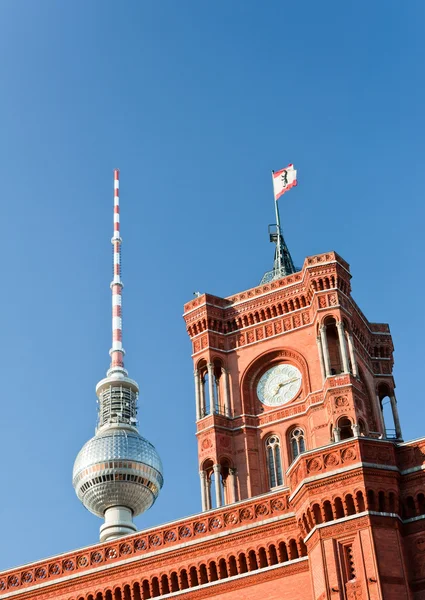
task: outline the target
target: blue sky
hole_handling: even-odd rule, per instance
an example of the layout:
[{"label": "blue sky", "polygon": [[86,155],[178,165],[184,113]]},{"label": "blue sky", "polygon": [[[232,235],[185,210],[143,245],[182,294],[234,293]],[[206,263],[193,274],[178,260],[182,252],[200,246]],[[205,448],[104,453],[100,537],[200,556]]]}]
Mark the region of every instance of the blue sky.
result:
[{"label": "blue sky", "polygon": [[370,321],[390,322],[395,345],[397,395],[405,440],[424,435],[424,400],[419,378],[423,371],[423,263],[425,98],[423,25],[425,10],[422,0],[403,4],[390,0],[349,2],[223,1],[211,2],[77,0],[68,3],[49,0],[1,0],[0,162],[2,175],[3,314],[0,356],[2,378],[0,446],[3,454],[2,467],[0,570],[96,542],[101,521],[80,506],[71,484],[72,463],[80,447],[93,434],[96,417],[95,385],[109,365],[113,167],[121,168],[124,304],[124,341],[127,369],[140,385],[140,431],[155,444],[163,459],[166,482],[156,506],[136,521],[140,529],[200,511],[191,351],[181,314],[195,289],[225,296],[256,285],[272,264],[273,250],[267,239],[267,225],[274,220],[270,172],[292,162],[298,167],[299,186],[283,197],[280,207],[286,240],[297,265],[307,256],[334,249],[351,264],[354,297]]}]

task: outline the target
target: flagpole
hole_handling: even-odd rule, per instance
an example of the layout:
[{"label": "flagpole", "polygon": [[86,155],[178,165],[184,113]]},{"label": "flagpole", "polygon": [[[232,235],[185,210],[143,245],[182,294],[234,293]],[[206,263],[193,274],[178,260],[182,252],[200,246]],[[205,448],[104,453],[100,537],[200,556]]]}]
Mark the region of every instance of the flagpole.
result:
[{"label": "flagpole", "polygon": [[281,244],[281,239],[280,216],[278,207],[278,203],[275,195],[274,186],[274,182],[273,178],[274,174],[274,170],[271,171],[272,178],[273,194],[275,206],[276,220],[277,235],[276,248],[276,253],[279,273],[280,275],[282,267]]}]

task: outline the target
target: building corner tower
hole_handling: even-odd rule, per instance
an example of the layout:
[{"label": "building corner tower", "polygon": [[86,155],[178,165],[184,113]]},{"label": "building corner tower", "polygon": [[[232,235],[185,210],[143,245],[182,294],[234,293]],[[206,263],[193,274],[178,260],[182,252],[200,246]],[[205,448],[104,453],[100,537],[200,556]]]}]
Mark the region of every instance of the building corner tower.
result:
[{"label": "building corner tower", "polygon": [[96,389],[98,400],[98,422],[95,436],[83,446],[76,458],[73,471],[73,485],[78,497],[89,511],[105,520],[100,529],[100,541],[106,541],[137,531],[132,519],[150,508],[155,501],[163,484],[162,463],[153,445],[139,434],[137,427],[137,402],[139,390],[138,384],[129,377],[124,365],[124,351],[122,343],[122,298],[120,216],[119,193],[119,172],[116,168],[114,172],[114,232],[112,237],[114,274],[111,284],[112,296],[112,334],[111,363],[106,377],[97,384]]}]

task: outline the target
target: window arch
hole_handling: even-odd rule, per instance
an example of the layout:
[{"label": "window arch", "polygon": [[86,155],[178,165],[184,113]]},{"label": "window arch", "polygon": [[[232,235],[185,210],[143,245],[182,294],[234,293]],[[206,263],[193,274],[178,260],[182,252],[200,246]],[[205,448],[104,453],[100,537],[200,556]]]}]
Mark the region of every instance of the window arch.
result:
[{"label": "window arch", "polygon": [[267,464],[269,476],[270,489],[283,484],[283,479],[281,459],[280,439],[275,435],[270,435],[266,441],[266,448]]},{"label": "window arch", "polygon": [[377,392],[380,402],[385,431],[387,439],[399,439],[402,437],[401,432],[396,401],[394,392],[386,383],[382,383],[377,387]]},{"label": "window arch", "polygon": [[344,416],[338,420],[338,426],[340,430],[340,440],[342,441],[349,438],[353,437],[353,433],[352,424],[351,420],[348,417]]},{"label": "window arch", "polygon": [[325,333],[327,341],[328,349],[329,363],[331,375],[341,374],[343,371],[342,357],[336,319],[332,317],[328,317],[324,322],[325,328]]},{"label": "window arch", "polygon": [[305,436],[304,431],[299,427],[295,427],[297,428],[292,429],[289,435],[289,439],[292,458],[292,462],[296,459],[298,455],[305,451],[306,447],[305,446]]}]

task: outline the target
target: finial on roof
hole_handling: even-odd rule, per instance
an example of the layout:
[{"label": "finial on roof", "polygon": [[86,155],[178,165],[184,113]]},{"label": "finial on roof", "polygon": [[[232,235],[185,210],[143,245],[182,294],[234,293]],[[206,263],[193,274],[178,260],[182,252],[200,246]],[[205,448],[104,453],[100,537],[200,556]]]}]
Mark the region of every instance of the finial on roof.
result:
[{"label": "finial on roof", "polygon": [[296,272],[292,258],[284,239],[280,222],[280,216],[278,204],[278,199],[287,191],[298,184],[296,178],[297,172],[291,163],[288,167],[277,172],[272,171],[272,177],[274,193],[276,221],[276,224],[269,225],[269,235],[270,241],[276,244],[273,269],[264,274],[260,284],[264,284],[287,276]]}]

